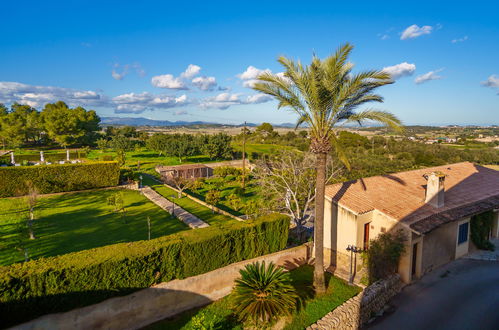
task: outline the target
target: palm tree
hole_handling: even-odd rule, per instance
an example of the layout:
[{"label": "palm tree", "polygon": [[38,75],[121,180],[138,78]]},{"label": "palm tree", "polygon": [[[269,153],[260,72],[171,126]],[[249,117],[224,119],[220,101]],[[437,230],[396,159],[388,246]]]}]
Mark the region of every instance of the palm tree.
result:
[{"label": "palm tree", "polygon": [[292,286],[289,274],[282,267],[278,267],[271,263],[268,264],[256,262],[248,265],[244,269],[240,270],[241,278],[237,279],[233,295],[234,297],[234,310],[243,321],[249,320],[258,323],[267,323],[279,316],[287,314],[294,309],[298,298],[295,288]]},{"label": "palm tree", "polygon": [[351,44],[346,43],[338,48],[337,52],[323,60],[314,55],[311,64],[304,66],[299,62],[281,56],[278,61],[286,70],[281,74],[263,73],[258,78],[259,82],[254,85],[253,89],[274,97],[278,102],[278,108],[288,108],[299,115],[296,127],[306,123],[310,130],[311,143],[310,149],[316,156],[316,169],[315,228],[314,232],[315,252],[314,285],[316,293],[325,293],[323,250],[324,194],[325,196],[326,159],[333,146],[337,146],[334,128],[339,125],[351,122],[361,123],[367,120],[382,123],[396,129],[401,129],[401,122],[397,117],[388,112],[369,109],[356,112],[357,107],[369,102],[382,102],[384,98],[372,92],[378,87],[393,83],[389,74],[383,71],[375,70],[353,73],[353,64],[347,61],[353,48]]}]

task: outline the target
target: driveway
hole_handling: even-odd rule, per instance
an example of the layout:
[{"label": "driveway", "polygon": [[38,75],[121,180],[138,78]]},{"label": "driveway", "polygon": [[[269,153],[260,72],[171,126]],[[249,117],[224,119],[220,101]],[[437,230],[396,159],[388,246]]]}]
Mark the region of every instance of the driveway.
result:
[{"label": "driveway", "polygon": [[392,299],[390,310],[367,327],[371,329],[388,330],[434,329],[443,330],[478,329],[482,330],[493,329],[499,329],[499,261],[486,261],[467,259],[459,259],[444,266],[423,277],[420,281],[408,286],[400,293]]}]

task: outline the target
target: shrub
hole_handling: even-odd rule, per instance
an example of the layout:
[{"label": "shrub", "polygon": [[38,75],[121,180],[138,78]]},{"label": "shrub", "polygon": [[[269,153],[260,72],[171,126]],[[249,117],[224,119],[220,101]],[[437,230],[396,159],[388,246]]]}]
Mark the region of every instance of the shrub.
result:
[{"label": "shrub", "polygon": [[232,263],[275,252],[285,248],[288,232],[289,218],[277,213],[251,221],[226,223],[222,228],[215,226],[182,232],[150,240],[117,244],[68,254],[0,267],[0,318],[4,327],[29,320],[48,313],[62,312],[95,303],[114,296],[124,295],[160,282],[184,278],[208,272]]},{"label": "shrub", "polygon": [[263,324],[268,323],[274,320],[279,316],[289,314],[295,307],[298,297],[295,289],[292,285],[289,273],[285,272],[282,267],[277,267],[272,263],[268,264],[256,262],[248,265],[244,269],[240,270],[241,278],[236,280],[234,292],[234,309],[236,313],[242,321],[250,321]]},{"label": "shrub", "polygon": [[385,278],[397,271],[399,260],[405,249],[405,245],[406,237],[403,231],[400,230],[392,233],[382,233],[375,239],[370,241],[369,249],[363,254],[364,262],[367,263],[368,279],[369,284],[373,283],[378,280]]},{"label": "shrub", "polygon": [[99,158],[103,161],[113,161],[114,159],[115,158],[111,155],[103,155]]},{"label": "shrub", "polygon": [[242,170],[238,168],[234,167],[226,166],[222,166],[220,167],[216,167],[214,170],[214,174],[215,176],[224,177],[231,175],[232,176],[238,176],[242,174]]},{"label": "shrub", "polygon": [[36,188],[41,194],[98,188],[117,185],[119,177],[119,168],[116,162],[101,162],[99,163],[65,164],[44,165],[24,167],[6,167],[0,168],[0,197],[8,197],[26,195],[28,192],[27,181],[31,181]]},{"label": "shrub", "polygon": [[471,218],[470,223],[470,233],[471,239],[477,248],[484,250],[489,250],[494,251],[495,247],[488,239],[488,236],[493,226],[494,215],[492,210],[481,214],[476,215]]}]

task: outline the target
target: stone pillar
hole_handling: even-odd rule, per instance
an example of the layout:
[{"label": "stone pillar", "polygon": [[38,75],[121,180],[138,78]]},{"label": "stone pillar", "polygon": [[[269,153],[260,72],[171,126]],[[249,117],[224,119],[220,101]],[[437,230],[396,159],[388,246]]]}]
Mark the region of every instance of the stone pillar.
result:
[{"label": "stone pillar", "polygon": [[11,154],[11,164],[15,164],[14,152],[11,152],[10,156]]},{"label": "stone pillar", "polygon": [[66,149],[66,161],[70,162],[68,161],[70,161],[70,153],[69,149]]},{"label": "stone pillar", "polygon": [[42,151],[40,151],[40,161],[41,163],[45,162],[44,156],[44,152]]}]

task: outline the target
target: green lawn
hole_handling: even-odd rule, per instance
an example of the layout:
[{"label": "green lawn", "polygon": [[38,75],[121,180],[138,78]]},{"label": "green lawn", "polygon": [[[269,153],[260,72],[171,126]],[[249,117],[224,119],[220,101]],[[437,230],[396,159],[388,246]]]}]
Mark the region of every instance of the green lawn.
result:
[{"label": "green lawn", "polygon": [[[216,225],[220,226],[228,222],[237,221],[227,216],[220,214],[211,212],[212,210],[186,197],[177,198],[177,192],[159,183],[151,178],[147,176],[143,176],[143,184],[150,186],[160,194],[166,198],[174,202],[188,212],[194,215],[211,225]],[[173,195],[176,198],[172,198]]]},{"label": "green lawn", "polygon": [[[33,240],[24,239],[30,258],[54,256],[116,243],[136,241],[147,239],[147,217],[151,218],[151,239],[188,229],[188,226],[179,221],[135,191],[120,189],[113,189],[64,194],[40,198],[35,211],[36,218],[34,228],[37,239]],[[6,265],[24,260],[24,255],[13,247],[19,231],[19,226],[15,224],[23,217],[23,212],[26,208],[26,203],[22,197],[14,199],[0,199],[0,265]],[[107,197],[119,191],[123,193],[123,198],[126,210],[126,224],[120,214],[115,213],[112,206],[107,205]]]},{"label": "green lawn", "polygon": [[[302,302],[294,313],[286,318],[286,325],[284,329],[291,330],[304,329],[317,321],[331,311],[361,291],[360,287],[349,286],[346,282],[327,273],[328,288],[326,294],[315,298],[313,296],[312,282],[313,276],[313,266],[306,265],[298,268],[290,272],[293,286],[295,287]],[[197,328],[192,319],[210,321],[216,325],[215,329],[243,329],[243,326],[232,312],[233,298],[229,295],[219,300],[204,307],[184,312],[178,315],[151,325],[147,329],[153,330],[168,329],[192,329]]]},{"label": "green lawn", "polygon": [[[246,152],[250,155],[253,153],[263,154],[270,155],[268,154],[273,154],[283,149],[295,149],[293,148],[294,147],[271,144],[259,144],[247,143],[245,146]],[[242,143],[233,143],[233,148],[237,151],[242,151]]]},{"label": "green lawn", "polygon": [[[261,199],[260,193],[260,188],[255,180],[250,177],[246,183],[244,193],[241,190],[241,181],[236,177],[232,176],[228,176],[224,178],[213,177],[213,178],[206,179],[205,183],[203,187],[194,191],[192,190],[185,191],[191,195],[204,201],[206,193],[212,189],[220,190],[221,201],[216,206],[222,209],[237,216],[245,215],[245,204],[250,201],[257,201]],[[241,201],[240,209],[234,210],[230,204],[228,198],[232,194],[236,194]]]}]

